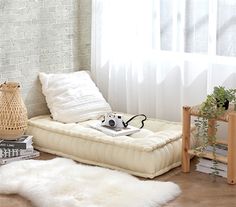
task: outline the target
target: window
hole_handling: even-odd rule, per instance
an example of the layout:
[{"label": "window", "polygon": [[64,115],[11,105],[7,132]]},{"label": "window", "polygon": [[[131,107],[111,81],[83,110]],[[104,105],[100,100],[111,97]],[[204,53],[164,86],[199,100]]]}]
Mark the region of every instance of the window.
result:
[{"label": "window", "polygon": [[203,61],[210,58],[212,62],[223,64],[225,63],[234,65],[236,61],[229,57],[235,57],[236,55],[236,8],[236,0],[153,0],[154,9],[153,10],[153,45],[153,49],[161,51],[167,51],[175,53],[183,53],[182,58],[188,59],[188,57],[195,58],[202,58]]},{"label": "window", "polygon": [[93,8],[92,43],[92,72],[100,89],[112,106],[113,110],[135,113],[145,113],[150,116],[171,120],[180,120],[181,108],[185,104],[192,105],[201,103],[212,90],[214,86],[221,85],[232,88],[236,88],[236,34],[236,26],[235,22],[236,18],[236,0],[94,0]]}]

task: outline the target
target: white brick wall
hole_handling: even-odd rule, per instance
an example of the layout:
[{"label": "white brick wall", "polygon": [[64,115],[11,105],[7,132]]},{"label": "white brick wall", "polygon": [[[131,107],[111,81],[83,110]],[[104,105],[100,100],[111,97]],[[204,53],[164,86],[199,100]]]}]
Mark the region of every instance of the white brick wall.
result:
[{"label": "white brick wall", "polygon": [[75,71],[81,68],[86,69],[90,69],[90,38],[91,0],[0,0],[0,82],[9,81],[16,81],[21,83],[23,97],[28,110],[29,117],[47,113],[48,111],[38,78],[38,71],[50,73],[70,72]]}]

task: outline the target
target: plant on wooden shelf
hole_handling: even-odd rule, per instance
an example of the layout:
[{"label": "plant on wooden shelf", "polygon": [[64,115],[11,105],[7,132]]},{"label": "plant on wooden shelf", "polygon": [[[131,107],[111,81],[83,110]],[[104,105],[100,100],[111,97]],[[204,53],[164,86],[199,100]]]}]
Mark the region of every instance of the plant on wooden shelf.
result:
[{"label": "plant on wooden shelf", "polygon": [[235,97],[236,89],[225,89],[225,87],[221,86],[217,87],[214,87],[214,89],[213,94],[212,94],[216,102],[216,104],[218,108],[222,108],[226,110],[227,110],[230,102],[235,101]]},{"label": "plant on wooden shelf", "polygon": [[224,113],[228,108],[230,102],[235,102],[236,98],[235,93],[236,95],[236,89],[226,89],[226,88],[222,86],[217,86],[219,87],[214,87],[213,93],[207,96],[206,100],[202,103],[199,109],[199,113],[200,117],[199,117],[195,120],[196,132],[196,136],[198,141],[199,141],[198,145],[200,145],[194,150],[197,152],[203,153],[207,146],[212,146],[213,150],[212,154],[213,156],[213,175],[218,175],[219,173],[217,169],[216,150],[216,133],[218,125],[213,121],[216,119],[220,116],[224,114]]}]

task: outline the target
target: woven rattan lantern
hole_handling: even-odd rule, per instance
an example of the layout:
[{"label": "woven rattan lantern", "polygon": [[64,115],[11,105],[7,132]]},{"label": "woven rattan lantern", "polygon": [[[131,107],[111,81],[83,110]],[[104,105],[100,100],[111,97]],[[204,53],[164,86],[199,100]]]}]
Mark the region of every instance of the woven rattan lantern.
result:
[{"label": "woven rattan lantern", "polygon": [[14,82],[10,82],[6,83],[6,82],[0,85],[0,139],[11,140],[17,139],[18,138],[23,135],[27,127],[27,110],[25,105],[21,97],[20,92],[20,87],[19,83]]}]

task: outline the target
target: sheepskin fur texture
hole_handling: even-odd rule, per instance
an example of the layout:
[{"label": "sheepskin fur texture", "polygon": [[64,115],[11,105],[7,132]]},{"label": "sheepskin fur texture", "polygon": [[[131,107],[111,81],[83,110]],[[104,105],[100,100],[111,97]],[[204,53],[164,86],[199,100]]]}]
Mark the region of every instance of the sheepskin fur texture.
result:
[{"label": "sheepskin fur texture", "polygon": [[173,199],[181,193],[180,188],[175,184],[171,182],[166,182],[152,181],[148,180],[144,181],[125,173],[113,170],[93,166],[89,166],[77,163],[72,160],[63,158],[57,158],[45,161],[43,160],[27,160],[14,162],[0,167],[0,193],[5,194],[18,194],[31,201],[34,206],[39,207],[126,207],[158,207]]}]

